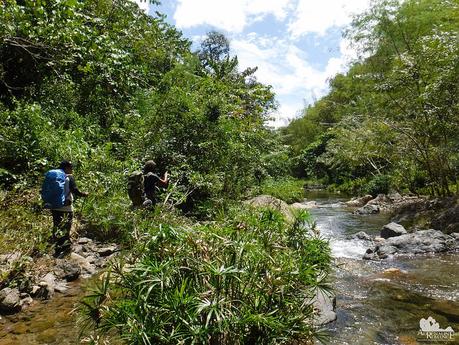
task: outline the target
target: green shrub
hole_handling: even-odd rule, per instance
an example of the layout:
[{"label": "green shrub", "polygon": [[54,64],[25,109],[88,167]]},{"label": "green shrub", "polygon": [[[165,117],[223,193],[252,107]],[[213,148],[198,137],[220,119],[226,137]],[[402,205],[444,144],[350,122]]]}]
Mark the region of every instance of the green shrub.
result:
[{"label": "green shrub", "polygon": [[311,300],[317,289],[325,287],[324,281],[330,269],[330,250],[327,243],[313,236],[309,230],[297,222],[293,225],[286,225],[281,214],[271,210],[228,214],[227,221],[194,227],[177,227],[161,224],[153,225],[139,242],[137,253],[132,256],[137,258],[132,265],[116,265],[113,270],[84,300],[81,306],[82,321],[86,328],[95,327],[94,337],[115,335],[130,344],[275,344],[300,340],[310,340],[317,334],[313,324],[313,311]]},{"label": "green shrub", "polygon": [[372,196],[376,196],[379,194],[386,194],[389,192],[391,185],[391,177],[387,175],[377,175],[370,180],[365,187],[365,191],[367,194],[371,194]]},{"label": "green shrub", "polygon": [[267,194],[282,200],[288,203],[301,202],[304,198],[304,186],[306,182],[303,180],[301,180],[283,177],[276,180],[274,179],[268,179],[263,182],[260,189],[255,191],[259,194]]}]

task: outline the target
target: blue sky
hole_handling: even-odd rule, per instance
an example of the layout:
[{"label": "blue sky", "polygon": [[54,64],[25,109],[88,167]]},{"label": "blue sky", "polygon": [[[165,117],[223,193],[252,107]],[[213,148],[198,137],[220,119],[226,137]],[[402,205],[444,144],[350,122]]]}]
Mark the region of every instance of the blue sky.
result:
[{"label": "blue sky", "polygon": [[[328,87],[327,80],[339,72],[345,71],[347,64],[356,54],[342,37],[342,30],[350,21],[353,13],[358,13],[368,8],[370,0],[163,0],[160,6],[150,6],[149,12],[158,11],[167,15],[167,20],[183,32],[184,36],[192,40],[197,47],[209,30],[216,30],[225,34],[230,39],[231,53],[238,56],[241,69],[258,66],[257,77],[259,81],[273,86],[279,106],[278,111],[272,114],[271,125],[275,127],[286,125],[289,120],[298,116],[304,107],[327,93]],[[140,4],[147,11],[146,2]]]}]

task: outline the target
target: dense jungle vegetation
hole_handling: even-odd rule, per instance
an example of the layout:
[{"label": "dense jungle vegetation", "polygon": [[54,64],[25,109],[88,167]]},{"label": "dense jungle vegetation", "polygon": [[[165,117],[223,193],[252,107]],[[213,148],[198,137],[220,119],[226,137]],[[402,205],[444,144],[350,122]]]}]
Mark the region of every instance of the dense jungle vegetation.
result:
[{"label": "dense jungle vegetation", "polygon": [[[126,248],[121,260],[108,271],[82,304],[81,313],[88,342],[103,344],[105,337],[119,336],[128,344],[255,344],[276,344],[322,337],[322,333],[313,324],[314,313],[311,301],[318,289],[328,289],[327,278],[331,263],[329,245],[315,234],[314,223],[306,213],[298,213],[293,223],[275,210],[245,208],[239,200],[264,192],[290,202],[301,200],[303,183],[293,178],[312,179],[346,192],[375,194],[393,189],[444,197],[458,192],[459,154],[459,6],[457,1],[434,0],[374,1],[370,10],[356,17],[345,34],[360,54],[346,72],[330,79],[330,93],[305,109],[303,116],[277,132],[267,127],[267,121],[276,104],[274,92],[255,78],[256,67],[241,70],[225,35],[211,31],[197,50],[159,13],[149,17],[133,2],[121,0],[3,0],[0,9],[0,253],[19,251],[31,257],[47,255],[52,218],[42,207],[39,192],[44,172],[65,159],[73,160],[78,186],[90,192],[88,199],[76,201],[76,232],[102,240],[115,240]],[[132,209],[126,192],[127,176],[149,159],[157,161],[160,174],[168,170],[172,179],[155,210]],[[34,260],[24,260],[10,272],[1,272],[0,287],[17,285]]]},{"label": "dense jungle vegetation", "polygon": [[[76,233],[101,240],[117,241],[126,249],[123,256],[82,304],[82,317],[87,327],[86,339],[93,343],[103,343],[103,336],[119,336],[129,344],[176,343],[265,344],[320,337],[321,333],[313,326],[312,300],[318,288],[327,289],[327,274],[330,269],[330,251],[327,243],[314,234],[314,224],[306,213],[298,213],[293,223],[274,210],[243,207],[238,200],[266,191],[290,201],[302,200],[302,183],[288,178],[289,150],[281,141],[279,135],[268,128],[265,123],[276,104],[271,87],[258,82],[254,75],[256,68],[239,69],[237,57],[231,55],[229,41],[220,33],[210,32],[196,52],[191,49],[191,42],[186,39],[159,14],[148,16],[133,2],[121,0],[56,1],[34,0],[5,0],[0,5],[0,246],[0,253],[20,252],[33,259],[49,254],[49,238],[52,226],[50,214],[43,209],[39,194],[44,172],[58,165],[62,159],[72,160],[79,189],[90,192],[88,199],[76,200]],[[133,209],[127,195],[127,176],[150,159],[156,160],[160,173],[170,172],[170,183],[155,210]],[[33,267],[33,261],[25,259],[16,263],[11,271],[1,271],[0,287],[17,286]]]},{"label": "dense jungle vegetation", "polygon": [[334,184],[336,188],[350,192],[375,194],[387,191],[391,188],[436,196],[446,196],[458,192],[459,154],[459,5],[457,1],[431,0],[407,0],[400,4],[397,0],[376,1],[370,10],[356,17],[345,35],[359,52],[359,58],[351,64],[347,73],[337,75],[330,80],[330,93],[305,109],[302,117],[293,121],[283,131],[285,143],[291,145],[296,159],[294,171],[297,175],[320,179],[326,184]]}]

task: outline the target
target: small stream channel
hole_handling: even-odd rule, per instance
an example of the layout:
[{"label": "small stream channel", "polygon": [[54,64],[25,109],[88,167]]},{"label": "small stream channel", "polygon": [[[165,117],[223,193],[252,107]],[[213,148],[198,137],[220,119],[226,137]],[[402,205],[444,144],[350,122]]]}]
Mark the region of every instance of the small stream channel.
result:
[{"label": "small stream channel", "polygon": [[[361,259],[369,245],[364,240],[350,239],[352,235],[362,230],[371,235],[379,235],[380,228],[389,222],[388,215],[353,215],[352,210],[342,206],[341,202],[346,200],[338,196],[320,192],[307,194],[308,200],[316,200],[320,207],[310,210],[323,236],[329,239],[336,266],[332,278],[337,298],[337,320],[327,326],[331,336],[330,343],[342,345],[363,345],[372,344],[403,345],[421,344],[416,340],[420,319],[431,316],[444,328],[451,326],[455,332],[459,332],[459,254],[430,255],[397,257],[381,261],[367,261]],[[455,342],[442,342],[449,345]]]},{"label": "small stream channel", "polygon": [[[373,215],[367,216],[353,215],[351,210],[342,206],[343,198],[327,193],[311,193],[307,195],[308,200],[316,200],[320,207],[310,210],[323,236],[329,239],[336,265],[331,279],[337,295],[337,321],[326,326],[331,336],[329,344],[350,345],[410,345],[417,344],[416,335],[419,329],[419,319],[431,316],[444,328],[451,326],[455,332],[459,332],[459,254],[427,256],[399,257],[382,261],[366,261],[361,259],[369,244],[362,240],[348,239],[352,234],[363,231],[371,235],[379,234],[380,227],[390,221],[386,215]],[[75,316],[71,311],[83,293],[81,282],[69,283],[69,289],[65,295],[57,294],[52,300],[42,303],[37,303],[20,314],[9,316],[2,316],[0,320],[0,345],[28,345],[45,344],[62,345],[79,344]]]}]

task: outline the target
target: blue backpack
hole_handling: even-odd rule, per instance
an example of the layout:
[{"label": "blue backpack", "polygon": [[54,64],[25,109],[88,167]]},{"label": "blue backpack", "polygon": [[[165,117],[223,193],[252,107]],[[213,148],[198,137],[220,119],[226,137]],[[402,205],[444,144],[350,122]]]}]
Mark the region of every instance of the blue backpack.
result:
[{"label": "blue backpack", "polygon": [[65,202],[65,183],[66,175],[64,171],[60,169],[54,169],[49,171],[45,174],[45,178],[42,187],[41,194],[44,205],[45,208],[54,209],[64,206]]}]

